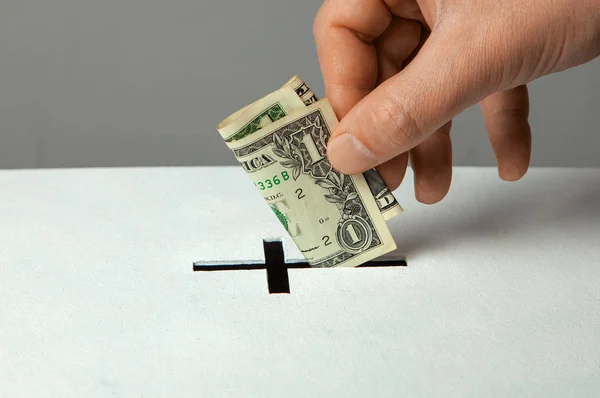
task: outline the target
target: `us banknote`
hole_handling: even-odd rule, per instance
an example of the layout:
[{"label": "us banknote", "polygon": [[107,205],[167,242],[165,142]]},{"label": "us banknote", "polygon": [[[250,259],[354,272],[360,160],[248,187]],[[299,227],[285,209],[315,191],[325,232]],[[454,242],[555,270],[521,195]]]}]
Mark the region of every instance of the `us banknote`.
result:
[{"label": "us banknote", "polygon": [[392,251],[396,246],[385,222],[383,211],[363,174],[348,176],[335,171],[327,161],[326,148],[331,133],[338,121],[327,99],[318,100],[299,78],[294,78],[280,89],[238,111],[223,121],[217,128],[226,143],[263,196],[267,203],[307,260],[314,267],[353,267]]},{"label": "us banknote", "polygon": [[[289,90],[279,90],[257,101],[233,114],[223,121],[217,128],[227,143],[232,142],[254,133],[267,125],[284,117],[295,111],[306,107],[318,101],[317,97],[304,81],[299,76],[295,76],[282,87],[292,88],[293,92]],[[402,213],[402,208],[381,177],[374,168],[362,173],[371,191],[383,216],[386,221]]]}]

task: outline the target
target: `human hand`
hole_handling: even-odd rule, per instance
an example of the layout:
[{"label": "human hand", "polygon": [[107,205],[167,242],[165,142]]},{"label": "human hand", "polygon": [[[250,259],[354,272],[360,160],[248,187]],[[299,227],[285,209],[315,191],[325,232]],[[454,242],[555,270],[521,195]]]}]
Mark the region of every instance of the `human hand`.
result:
[{"label": "human hand", "polygon": [[449,190],[452,172],[450,131],[452,118],[470,106],[479,102],[498,165],[499,175],[503,180],[519,180],[526,172],[530,162],[531,134],[528,120],[529,102],[526,84],[540,77],[585,63],[600,55],[600,0],[326,0],[315,19],[314,34],[327,96],[340,121],[329,142],[328,157],[334,168],[346,174],[357,174],[375,166],[391,190],[396,189],[403,180],[409,157],[414,171],[416,197],[423,203],[433,204],[443,199]]}]

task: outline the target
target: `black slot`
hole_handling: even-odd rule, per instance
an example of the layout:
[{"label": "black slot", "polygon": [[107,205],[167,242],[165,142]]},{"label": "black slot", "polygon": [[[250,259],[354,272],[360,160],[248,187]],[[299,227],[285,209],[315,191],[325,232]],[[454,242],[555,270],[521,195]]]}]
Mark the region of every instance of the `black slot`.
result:
[{"label": "black slot", "polygon": [[290,294],[290,287],[287,267],[285,263],[283,247],[281,241],[263,241],[265,258],[265,264],[269,294]]},{"label": "black slot", "polygon": [[[265,269],[267,276],[268,290],[270,294],[290,294],[290,286],[288,268],[293,269],[312,268],[307,262],[302,262],[292,261],[286,264],[282,242],[279,240],[263,240],[263,244],[265,263],[258,262],[222,263],[198,263],[193,265],[193,271],[223,271],[246,270],[256,270]],[[368,262],[359,266],[359,268],[400,267],[407,267],[406,259],[389,260],[382,259]]]}]

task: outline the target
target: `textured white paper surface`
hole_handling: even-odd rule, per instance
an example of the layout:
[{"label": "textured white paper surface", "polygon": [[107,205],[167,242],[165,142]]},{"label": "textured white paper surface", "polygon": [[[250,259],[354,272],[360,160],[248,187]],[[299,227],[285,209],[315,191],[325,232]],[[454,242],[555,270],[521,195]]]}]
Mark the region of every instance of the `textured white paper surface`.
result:
[{"label": "textured white paper surface", "polygon": [[[0,396],[5,397],[256,397],[598,397],[600,391],[600,170],[533,169],[522,182],[507,184],[498,180],[495,169],[457,169],[449,197],[437,206],[424,206],[413,200],[412,174],[395,194],[406,211],[390,223],[399,248],[395,255],[405,256],[409,267],[366,269],[290,270],[291,295],[268,295],[265,271],[191,272],[194,260],[262,260],[262,238],[285,234],[243,171],[237,168],[168,168],[19,171],[0,171]],[[298,259],[300,255],[285,238],[287,257]]]}]

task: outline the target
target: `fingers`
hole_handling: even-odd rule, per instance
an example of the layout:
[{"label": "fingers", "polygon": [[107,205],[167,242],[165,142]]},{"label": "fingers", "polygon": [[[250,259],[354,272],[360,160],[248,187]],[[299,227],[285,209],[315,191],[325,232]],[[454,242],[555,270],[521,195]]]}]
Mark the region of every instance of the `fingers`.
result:
[{"label": "fingers", "polygon": [[404,179],[408,165],[409,155],[408,153],[404,153],[392,159],[378,167],[377,166],[377,170],[389,189],[392,191],[398,188]]},{"label": "fingers", "polygon": [[401,71],[404,63],[407,59],[415,50],[419,46],[422,28],[419,22],[411,20],[395,17],[386,30],[376,41],[378,64],[379,69],[377,83],[380,84]]},{"label": "fingers", "polygon": [[418,0],[385,0],[386,4],[392,13],[392,14],[406,19],[418,21],[425,25],[428,25],[427,18],[431,21],[433,16],[428,8],[424,8],[426,14],[428,18],[424,17],[422,8],[420,8],[426,4],[419,5]]},{"label": "fingers", "polygon": [[327,0],[320,9],[315,20],[314,31],[317,53],[325,86],[326,95],[340,120],[351,108],[375,87],[378,73],[377,54],[373,41],[384,32],[392,20],[392,16],[382,0]]},{"label": "fingers", "polygon": [[411,165],[414,171],[415,191],[416,198],[421,202],[427,204],[435,204],[442,200],[448,192],[451,184],[452,174],[452,149],[450,137],[451,122],[449,122],[411,151]]},{"label": "fingers", "polygon": [[518,180],[524,176],[528,169],[530,163],[531,149],[531,129],[528,121],[529,113],[529,102],[527,86],[520,86],[513,89],[493,94],[482,101],[480,105],[488,132],[490,141],[497,159],[499,175],[503,180],[512,181]]},{"label": "fingers", "polygon": [[353,174],[363,172],[415,147],[448,122],[461,111],[476,103],[493,91],[489,76],[495,72],[484,65],[485,57],[477,55],[466,39],[459,40],[455,37],[456,33],[451,28],[450,32],[433,32],[415,58],[402,72],[383,83],[364,98],[340,121],[328,145],[328,157],[334,168],[347,174]]}]

